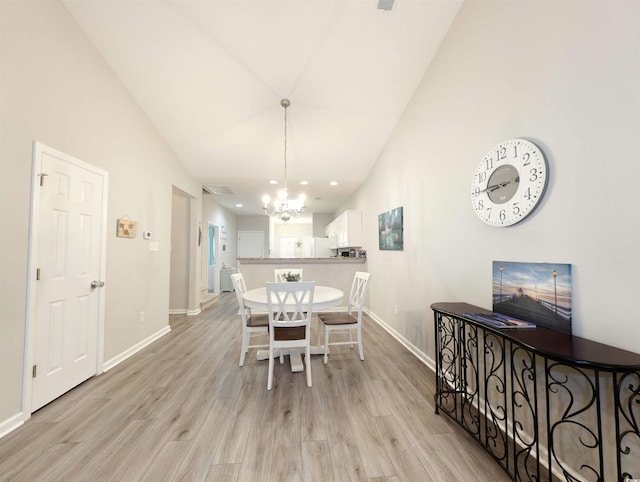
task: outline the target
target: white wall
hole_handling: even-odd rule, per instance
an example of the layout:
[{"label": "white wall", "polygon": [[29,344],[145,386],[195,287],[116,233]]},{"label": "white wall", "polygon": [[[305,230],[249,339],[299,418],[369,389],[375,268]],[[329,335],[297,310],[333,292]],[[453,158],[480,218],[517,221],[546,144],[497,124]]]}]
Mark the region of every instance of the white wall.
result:
[{"label": "white wall", "polygon": [[[210,223],[220,227],[224,226],[226,231],[226,239],[220,239],[220,259],[217,261],[219,270],[224,265],[228,267],[237,267],[237,216],[225,208],[216,203],[213,196],[207,194],[202,197],[202,231],[203,235],[202,240],[202,287],[208,286],[207,281],[208,250],[209,242],[208,225]],[[216,282],[217,287],[219,284],[219,278]],[[225,246],[224,251],[221,246]]]},{"label": "white wall", "polygon": [[[25,334],[25,313],[32,142],[36,140],[109,172],[107,255],[105,331],[105,362],[113,359],[141,341],[168,326],[172,185],[190,195],[198,206],[202,188],[188,175],[146,116],[124,88],[61,3],[57,1],[0,2],[0,54],[1,63],[0,116],[1,159],[0,192],[1,220],[3,231],[0,242],[0,432],[4,421],[20,415]],[[134,240],[115,237],[116,219],[125,215],[138,222],[138,230],[152,230],[159,252],[151,252],[140,234]],[[139,323],[139,311],[145,311],[145,322]]]},{"label": "white wall", "polygon": [[[371,310],[424,352],[433,357],[433,317],[429,304],[442,301],[464,301],[491,309],[491,269],[493,260],[572,263],[573,273],[574,334],[631,351],[640,352],[640,323],[636,309],[640,286],[638,184],[640,164],[640,1],[466,2],[366,183],[343,208],[364,210],[365,242],[372,279],[369,298]],[[548,157],[551,176],[545,199],[530,218],[511,228],[492,228],[479,221],[471,208],[470,191],[472,176],[483,155],[499,142],[514,137],[527,137],[540,145]],[[398,206],[404,206],[404,252],[378,251],[376,216]]]},{"label": "white wall", "polygon": [[312,219],[313,237],[326,237],[325,228],[335,219],[333,213],[312,213]]}]

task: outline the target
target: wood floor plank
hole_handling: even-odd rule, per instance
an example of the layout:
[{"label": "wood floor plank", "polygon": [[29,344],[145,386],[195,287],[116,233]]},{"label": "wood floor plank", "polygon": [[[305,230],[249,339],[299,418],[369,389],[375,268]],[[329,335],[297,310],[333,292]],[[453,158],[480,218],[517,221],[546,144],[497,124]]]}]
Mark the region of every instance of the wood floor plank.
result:
[{"label": "wood floor plank", "polygon": [[301,439],[303,442],[308,441],[327,441],[326,424],[326,396],[320,387],[322,384],[319,380],[324,377],[322,361],[319,356],[311,362],[315,373],[314,382],[315,386],[311,389],[305,386],[298,384],[294,386],[297,390],[296,396],[298,403],[298,409],[300,414],[301,432]]},{"label": "wood floor plank", "polygon": [[395,469],[395,472],[400,480],[413,480],[426,482],[432,480],[437,482],[437,480],[430,477],[427,471],[416,455],[411,442],[398,426],[394,417],[390,416],[376,417],[376,425],[381,436],[389,458]]},{"label": "wood floor plank", "polygon": [[122,464],[125,458],[130,452],[131,448],[155,420],[150,419],[133,419],[114,437],[108,442],[104,446],[95,462],[96,463],[75,469],[73,473],[69,473],[64,477],[69,479],[74,478],[90,480],[105,480],[110,479],[112,475]]},{"label": "wood floor plank", "polygon": [[283,452],[277,451],[274,447],[276,444],[276,426],[275,422],[267,422],[263,423],[253,423],[238,478],[238,480],[245,482],[264,482],[269,480],[269,477],[272,472],[271,466],[273,457],[284,456]]},{"label": "wood floor plank", "polygon": [[349,411],[350,424],[352,428],[359,436],[356,442],[361,457],[361,461],[365,474],[370,478],[396,475],[395,469],[388,456],[385,448],[383,439],[376,426],[374,417],[362,412],[356,411]]},{"label": "wood floor plank", "polygon": [[213,403],[208,411],[207,416],[199,428],[193,441],[173,480],[190,481],[203,480],[208,472],[210,466],[213,465],[213,460],[216,449],[221,442],[224,429],[228,423],[232,410],[232,402],[226,398],[219,398]]},{"label": "wood floor plank", "polygon": [[254,395],[255,389],[253,385],[244,385],[242,390],[236,399],[229,422],[225,428],[221,438],[223,442],[219,444],[213,458],[213,464],[218,465],[238,464],[242,463],[243,458],[247,443],[248,438],[250,434],[254,412],[259,409],[258,404],[258,398]]},{"label": "wood floor plank", "polygon": [[353,430],[347,414],[350,409],[344,405],[344,400],[339,397],[329,397],[325,398],[326,414],[327,439],[329,443],[335,481],[361,481],[366,480],[366,475],[362,465],[360,454],[356,441],[359,434]]},{"label": "wood floor plank", "polygon": [[355,443],[348,443],[340,441],[338,442],[328,442],[329,447],[333,476],[334,480],[344,482],[361,482],[369,480],[363,470],[360,458],[360,454]]},{"label": "wood floor plank", "polygon": [[[187,452],[192,441],[184,440],[170,441],[163,444],[156,457],[154,457],[144,474],[139,477],[130,472],[120,472],[114,473],[114,480],[140,480],[144,482],[156,482],[164,480],[168,481],[172,480]],[[127,464],[128,467],[135,468],[135,465]]]},{"label": "wood floor plank", "polygon": [[364,320],[365,361],[360,361],[357,351],[345,346],[332,347],[327,366],[319,355],[311,358],[313,388],[307,387],[304,372],[292,373],[288,359],[283,366],[276,362],[273,390],[266,391],[267,361],[256,360],[256,350],[249,350],[243,367],[238,366],[241,341],[241,329],[235,293],[222,293],[215,305],[196,316],[170,315],[171,332],[102,375],[94,377],[33,414],[25,424],[0,440],[0,481],[154,481],[316,481],[383,481],[444,480],[507,481],[508,477],[489,455],[448,417],[434,415],[434,374],[368,316]]},{"label": "wood floor plank", "polygon": [[327,441],[320,441],[312,440],[302,443],[303,479],[306,482],[331,482],[335,480],[332,468],[329,445]]},{"label": "wood floor plank", "polygon": [[225,464],[223,465],[215,465],[211,466],[206,478],[204,482],[235,482],[240,480],[239,478],[240,464]]},{"label": "wood floor plank", "polygon": [[298,482],[303,480],[302,465],[302,448],[300,422],[299,414],[295,413],[290,413],[274,423],[274,437],[271,442],[273,446],[268,481],[273,482],[285,481],[294,482]]}]

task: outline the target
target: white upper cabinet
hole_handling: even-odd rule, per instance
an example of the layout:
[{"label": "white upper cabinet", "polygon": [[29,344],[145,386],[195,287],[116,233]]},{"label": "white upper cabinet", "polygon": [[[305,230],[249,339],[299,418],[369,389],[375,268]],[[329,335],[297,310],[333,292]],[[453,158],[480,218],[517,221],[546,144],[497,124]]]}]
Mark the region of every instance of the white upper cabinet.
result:
[{"label": "white upper cabinet", "polygon": [[358,247],[362,247],[362,211],[351,210],[344,212],[336,219],[326,226],[325,233],[329,240],[329,245],[330,249]]},{"label": "white upper cabinet", "polygon": [[328,224],[325,229],[325,233],[329,240],[329,249],[338,249],[338,229],[337,231],[338,224],[337,219]]}]

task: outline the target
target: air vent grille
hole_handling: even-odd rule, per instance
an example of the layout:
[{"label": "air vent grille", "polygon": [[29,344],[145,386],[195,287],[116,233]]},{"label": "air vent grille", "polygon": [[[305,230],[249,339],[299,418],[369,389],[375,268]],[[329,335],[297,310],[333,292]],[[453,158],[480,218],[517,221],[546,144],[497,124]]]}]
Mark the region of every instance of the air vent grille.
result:
[{"label": "air vent grille", "polygon": [[378,0],[378,4],[377,8],[379,9],[388,11],[392,9],[395,0]]},{"label": "air vent grille", "polygon": [[203,186],[203,189],[211,194],[220,195],[235,195],[236,193],[233,189],[228,186],[224,185],[216,185],[212,186]]}]

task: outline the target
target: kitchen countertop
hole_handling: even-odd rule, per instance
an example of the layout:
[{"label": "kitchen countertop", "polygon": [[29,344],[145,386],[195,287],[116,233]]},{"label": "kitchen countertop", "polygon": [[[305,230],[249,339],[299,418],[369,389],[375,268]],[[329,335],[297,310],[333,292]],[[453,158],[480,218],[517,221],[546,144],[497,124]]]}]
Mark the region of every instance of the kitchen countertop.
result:
[{"label": "kitchen countertop", "polygon": [[315,264],[326,263],[341,263],[339,264],[355,263],[364,264],[368,258],[364,257],[324,257],[322,258],[237,258],[241,264],[289,264],[296,263],[294,264],[311,263]]}]

